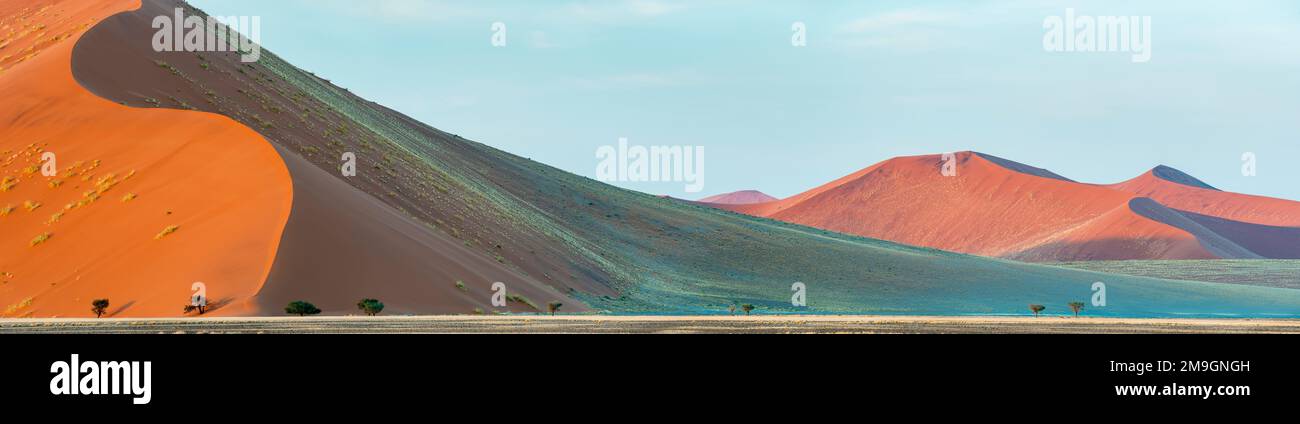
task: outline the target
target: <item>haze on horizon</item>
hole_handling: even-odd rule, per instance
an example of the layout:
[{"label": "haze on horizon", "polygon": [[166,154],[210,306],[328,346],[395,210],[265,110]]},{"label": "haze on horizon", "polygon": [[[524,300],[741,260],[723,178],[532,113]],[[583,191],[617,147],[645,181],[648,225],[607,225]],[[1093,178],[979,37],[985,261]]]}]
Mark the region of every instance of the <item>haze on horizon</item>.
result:
[{"label": "haze on horizon", "polygon": [[[1223,190],[1300,200],[1300,168],[1292,165],[1300,149],[1300,8],[1281,0],[1199,4],[1180,2],[1064,1],[806,2],[713,0],[525,1],[378,0],[361,3],[333,0],[263,2],[251,0],[195,0],[191,3],[215,15],[256,15],[262,17],[262,42],[269,50],[360,95],[413,116],[429,125],[585,176],[595,176],[597,148],[625,137],[634,145],[704,145],[706,184],[702,193],[685,193],[681,183],[617,183],[642,192],[696,198],[750,188],[784,198],[895,156],[974,150],[1041,167],[1078,181],[1105,184],[1126,180],[1164,163]],[[1153,55],[1148,63],[1132,63],[1126,53],[1067,53],[1043,51],[1043,19],[1063,15],[1068,7],[1080,15],[1151,16]],[[1249,178],[1241,174],[1243,152],[1256,154],[1258,175]],[[791,47],[792,23],[807,26],[807,47]],[[507,24],[508,46],[491,46],[494,22]]]}]

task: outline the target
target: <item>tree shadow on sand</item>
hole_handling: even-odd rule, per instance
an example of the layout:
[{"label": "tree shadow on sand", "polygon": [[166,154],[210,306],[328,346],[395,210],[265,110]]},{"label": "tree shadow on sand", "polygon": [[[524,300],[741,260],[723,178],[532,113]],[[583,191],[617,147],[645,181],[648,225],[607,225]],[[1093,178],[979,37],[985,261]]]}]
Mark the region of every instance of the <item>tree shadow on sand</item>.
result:
[{"label": "tree shadow on sand", "polygon": [[[233,299],[229,297],[213,301],[209,301],[205,307],[202,315],[206,315],[218,310],[230,304]],[[186,315],[192,316],[196,316],[201,315],[196,311],[186,313]]]},{"label": "tree shadow on sand", "polygon": [[106,314],[104,315],[108,317],[113,317],[125,311],[134,305],[137,302],[133,300]]}]

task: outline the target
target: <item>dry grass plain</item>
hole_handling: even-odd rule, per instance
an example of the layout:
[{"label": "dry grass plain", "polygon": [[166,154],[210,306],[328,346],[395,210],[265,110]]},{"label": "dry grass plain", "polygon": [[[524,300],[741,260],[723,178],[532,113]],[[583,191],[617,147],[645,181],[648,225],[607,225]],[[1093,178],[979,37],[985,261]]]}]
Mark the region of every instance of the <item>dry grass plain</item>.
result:
[{"label": "dry grass plain", "polygon": [[1251,333],[1300,333],[1300,319],[1163,319],[1031,317],[851,316],[519,316],[498,316],[280,317],[222,318],[107,319],[0,319],[0,333],[88,334],[93,333],[191,334],[362,333],[414,333],[425,334],[472,333],[611,334],[634,333],[681,334],[771,333],[780,334],[1039,333],[1096,334],[1200,333],[1205,334]]}]

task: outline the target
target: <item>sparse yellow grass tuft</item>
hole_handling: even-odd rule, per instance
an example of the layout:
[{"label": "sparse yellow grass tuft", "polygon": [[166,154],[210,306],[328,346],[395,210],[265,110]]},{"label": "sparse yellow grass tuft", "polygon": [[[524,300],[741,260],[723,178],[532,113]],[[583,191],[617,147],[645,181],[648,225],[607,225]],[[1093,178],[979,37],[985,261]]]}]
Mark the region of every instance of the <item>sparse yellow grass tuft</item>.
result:
[{"label": "sparse yellow grass tuft", "polygon": [[64,215],[64,211],[60,211],[55,213],[51,216],[47,222],[47,224],[53,224],[59,222]]},{"label": "sparse yellow grass tuft", "polygon": [[83,199],[78,203],[83,206],[86,204],[92,203],[100,198],[102,196],[98,190],[89,190],[83,193]]},{"label": "sparse yellow grass tuft", "polygon": [[40,170],[40,167],[35,165],[31,165],[22,169],[22,172],[29,175],[34,174]]},{"label": "sparse yellow grass tuft", "polygon": [[124,202],[129,202],[133,200],[138,197],[135,193],[128,193],[122,197],[121,201]]},{"label": "sparse yellow grass tuft", "polygon": [[52,237],[52,233],[46,232],[37,236],[31,241],[30,246],[34,247],[43,243]]},{"label": "sparse yellow grass tuft", "polygon": [[175,232],[180,228],[176,225],[170,225],[162,230],[162,231],[155,236],[155,240],[160,240],[169,235]]},{"label": "sparse yellow grass tuft", "polygon": [[28,210],[29,211],[33,211],[41,206],[41,203],[30,200],[28,200],[24,202],[24,208]]},{"label": "sparse yellow grass tuft", "polygon": [[0,207],[0,216],[7,216],[15,210],[14,206],[10,204],[3,207]]},{"label": "sparse yellow grass tuft", "polygon": [[110,173],[100,178],[95,182],[96,188],[95,193],[102,194],[106,192],[116,186],[119,182],[116,178],[115,174]]},{"label": "sparse yellow grass tuft", "polygon": [[52,189],[57,188],[63,184],[63,181],[58,179],[54,179],[49,181],[48,186]]},{"label": "sparse yellow grass tuft", "polygon": [[4,314],[9,315],[20,310],[29,307],[32,303],[33,299],[32,297],[28,297],[16,304],[9,305],[6,309]]},{"label": "sparse yellow grass tuft", "polygon": [[0,182],[0,192],[6,192],[13,188],[13,187],[17,185],[18,180],[10,176],[6,176]]}]

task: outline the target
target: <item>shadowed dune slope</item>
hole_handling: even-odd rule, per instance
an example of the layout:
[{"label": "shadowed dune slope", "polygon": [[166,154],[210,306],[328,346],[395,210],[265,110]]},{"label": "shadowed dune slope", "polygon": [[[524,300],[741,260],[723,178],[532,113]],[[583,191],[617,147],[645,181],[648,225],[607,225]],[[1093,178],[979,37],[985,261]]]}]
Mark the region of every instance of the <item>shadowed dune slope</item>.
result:
[{"label": "shadowed dune slope", "polygon": [[1133,179],[1121,183],[1104,186],[1113,189],[1128,192],[1140,196],[1149,197],[1164,205],[1173,209],[1250,224],[1300,228],[1300,202],[1288,200],[1220,191],[1188,176],[1190,181],[1174,177],[1185,174],[1171,168],[1161,166]]},{"label": "shadowed dune slope", "polygon": [[[370,293],[406,311],[465,312],[485,301],[489,280],[499,278],[537,305],[574,300],[601,312],[666,314],[723,313],[732,303],[751,303],[764,313],[1025,314],[1028,302],[1057,305],[1090,297],[1093,282],[1104,280],[1115,295],[1095,315],[1126,316],[1218,315],[1265,316],[1300,314],[1300,291],[1120,276],[985,258],[903,245],[758,218],[616,188],[446,133],[364,99],[289,64],[266,50],[257,64],[240,64],[233,54],[156,53],[135,44],[141,34],[151,33],[147,18],[176,4],[168,0],[147,0],[148,11],[116,16],[79,43],[75,69],[79,81],[98,95],[133,106],[148,107],[192,108],[224,114],[261,133],[275,145],[292,177],[294,201],[279,253],[257,300],[266,314],[288,298],[324,296],[327,312],[360,293]],[[808,284],[808,308],[790,305],[791,286],[795,281]],[[345,178],[338,173],[341,157],[346,151],[357,154],[357,176]],[[452,278],[465,279],[466,291],[454,288]]]},{"label": "shadowed dune slope", "polygon": [[1300,259],[1300,227],[1273,226],[1248,223],[1188,212],[1179,212],[1200,226],[1219,235],[1235,244],[1247,249],[1261,257],[1272,259]]},{"label": "shadowed dune slope", "polygon": [[[292,201],[290,176],[275,150],[254,131],[221,115],[161,109],[140,110],[113,103],[84,90],[72,77],[69,66],[75,42],[97,21],[114,13],[138,7],[138,1],[0,1],[0,34],[5,34],[0,91],[0,176],[8,182],[0,193],[0,305],[2,316],[91,317],[91,301],[107,297],[109,317],[179,316],[190,298],[192,282],[204,282],[219,313],[244,313],[269,272]],[[40,170],[43,153],[53,153],[56,176],[45,176]],[[158,238],[171,225],[176,231]]]},{"label": "shadowed dune slope", "polygon": [[1300,202],[1221,191],[1173,168],[1160,166],[1140,176],[1121,183],[1104,186],[1105,187],[1146,197],[1179,212],[1200,226],[1262,257],[1276,259],[1300,259]]}]

